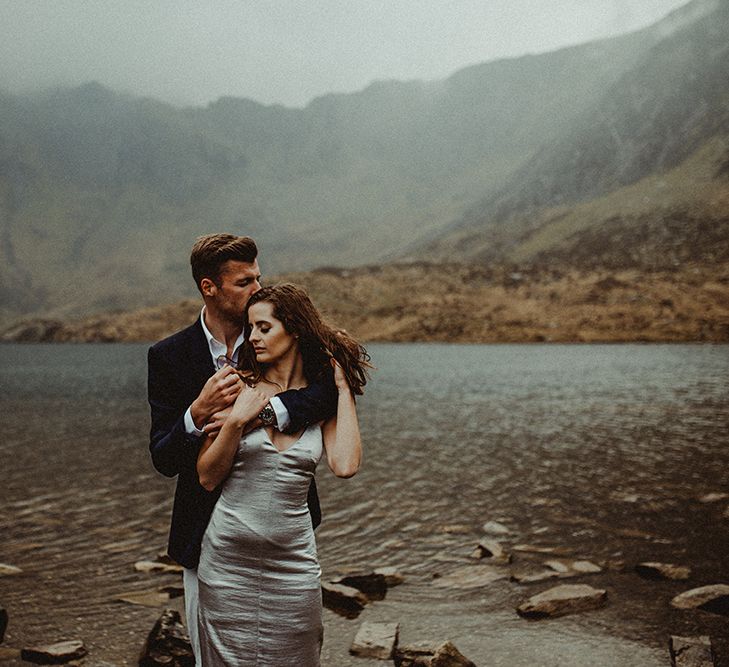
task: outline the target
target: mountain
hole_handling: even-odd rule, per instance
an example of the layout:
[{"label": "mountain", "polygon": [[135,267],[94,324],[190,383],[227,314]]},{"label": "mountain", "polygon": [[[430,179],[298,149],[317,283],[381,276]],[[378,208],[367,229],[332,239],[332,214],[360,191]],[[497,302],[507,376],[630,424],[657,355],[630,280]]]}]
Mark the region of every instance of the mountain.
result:
[{"label": "mountain", "polygon": [[177,108],[157,101],[118,94],[98,84],[21,96],[0,93],[0,234],[3,262],[0,268],[1,321],[9,322],[26,315],[65,317],[165,303],[195,294],[186,261],[194,237],[214,230],[252,234],[261,246],[263,272],[303,270],[317,266],[370,264],[404,257],[431,258],[530,260],[559,242],[567,255],[573,226],[557,219],[577,215],[574,208],[681,165],[695,155],[722,154],[726,83],[721,72],[726,52],[717,35],[725,28],[726,0],[696,0],[648,30],[549,53],[475,65],[438,82],[376,82],[358,93],[323,96],[301,109],[262,105],[246,99],[223,98],[204,108]]},{"label": "mountain", "polygon": [[499,191],[486,195],[455,224],[413,255],[433,259],[456,255],[469,260],[556,263],[571,262],[579,265],[668,267],[682,261],[729,261],[729,43],[729,1],[708,0],[689,4],[658,26],[663,36],[574,120],[569,128],[538,149],[530,160],[514,172]]}]

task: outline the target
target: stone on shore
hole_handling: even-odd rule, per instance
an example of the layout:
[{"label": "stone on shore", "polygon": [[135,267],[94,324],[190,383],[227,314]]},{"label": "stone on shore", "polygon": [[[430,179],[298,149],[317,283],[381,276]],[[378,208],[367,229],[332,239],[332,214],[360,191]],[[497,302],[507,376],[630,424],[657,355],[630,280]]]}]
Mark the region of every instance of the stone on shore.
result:
[{"label": "stone on shore", "polygon": [[82,658],[88,653],[82,640],[69,640],[48,645],[23,648],[20,655],[22,660],[39,664],[61,664]]},{"label": "stone on shore", "polygon": [[4,639],[5,631],[6,631],[9,619],[7,611],[4,607],[0,606],[0,644]]},{"label": "stone on shore", "polygon": [[722,584],[704,586],[686,591],[674,597],[671,601],[672,606],[679,609],[697,609],[723,615],[729,615],[729,585]]},{"label": "stone on shore", "polygon": [[175,563],[166,563],[155,561],[139,561],[134,564],[135,571],[146,573],[182,573],[184,568],[180,565]]},{"label": "stone on shore", "polygon": [[564,547],[553,547],[541,546],[526,544],[515,545],[512,550],[516,552],[528,553],[562,555],[568,555],[573,552],[569,549]]},{"label": "stone on shore", "polygon": [[510,529],[506,526],[496,521],[490,521],[483,524],[482,528],[483,532],[489,535],[503,536],[511,533]]},{"label": "stone on shore", "polygon": [[12,565],[0,563],[0,576],[11,576],[18,575],[23,573],[22,569]]},{"label": "stone on shore", "polygon": [[322,596],[323,606],[338,614],[347,618],[356,618],[361,612],[369,601],[366,595],[357,589],[339,584],[331,583],[322,583]]},{"label": "stone on shore", "polygon": [[349,650],[350,654],[362,657],[376,658],[382,660],[391,660],[399,638],[399,623],[365,622],[359,629]]},{"label": "stone on shore", "polygon": [[671,636],[669,645],[672,667],[713,667],[715,663],[711,642],[708,636],[685,637],[679,636]]},{"label": "stone on shore", "polygon": [[498,541],[487,538],[482,538],[479,542],[475,549],[471,554],[471,557],[479,559],[488,558],[491,563],[507,564],[511,562],[512,558],[511,554],[507,553],[503,548]]},{"label": "stone on shore", "polygon": [[150,607],[159,607],[169,602],[171,595],[165,591],[154,590],[150,591],[136,591],[118,594],[113,598],[117,601],[125,602],[129,604]]},{"label": "stone on shore", "polygon": [[433,585],[442,588],[449,588],[464,589],[475,588],[487,585],[501,579],[507,578],[508,574],[502,570],[490,565],[482,565],[480,564],[461,567],[448,574],[433,580]]},{"label": "stone on shore", "polygon": [[655,580],[667,579],[668,580],[685,580],[690,577],[691,571],[689,567],[672,564],[655,562],[640,562],[635,567],[637,574],[646,579]]},{"label": "stone on shore", "polygon": [[16,648],[0,647],[0,662],[10,660],[20,660],[21,650]]},{"label": "stone on shore", "polygon": [[576,577],[588,574],[594,574],[602,572],[602,568],[589,561],[583,560],[568,561],[558,560],[549,560],[543,564],[550,569],[537,572],[515,572],[511,574],[511,580],[519,583],[526,584],[538,582],[556,578],[569,578]]},{"label": "stone on shore", "polygon": [[331,583],[345,586],[357,589],[366,595],[370,601],[381,600],[386,597],[387,589],[386,577],[382,574],[371,572],[360,573],[352,572],[331,580]]},{"label": "stone on shore", "polygon": [[533,619],[556,617],[574,613],[596,609],[605,605],[607,598],[607,590],[597,589],[584,584],[564,584],[547,590],[537,595],[533,596],[517,607],[517,612],[523,617]]},{"label": "stone on shore", "polygon": [[699,498],[699,502],[706,504],[713,503],[724,500],[729,499],[729,493],[721,492],[713,492],[704,495]]},{"label": "stone on shore", "polygon": [[184,596],[184,585],[180,584],[167,584],[169,585],[164,585],[157,588],[157,592],[162,593],[168,594],[170,599],[176,598]]},{"label": "stone on shore", "polygon": [[180,613],[171,609],[165,609],[151,631],[146,640],[139,659],[139,667],[194,667],[195,661],[190,642],[181,621]]},{"label": "stone on shore", "polygon": [[385,577],[385,581],[388,587],[393,587],[401,584],[405,581],[405,577],[398,571],[396,567],[390,566],[374,569],[374,574],[379,574]]},{"label": "stone on shore", "polygon": [[396,649],[394,657],[394,663],[396,667],[476,667],[476,665],[462,654],[458,650],[452,642],[448,641],[436,646],[427,644],[419,645],[405,645]]}]

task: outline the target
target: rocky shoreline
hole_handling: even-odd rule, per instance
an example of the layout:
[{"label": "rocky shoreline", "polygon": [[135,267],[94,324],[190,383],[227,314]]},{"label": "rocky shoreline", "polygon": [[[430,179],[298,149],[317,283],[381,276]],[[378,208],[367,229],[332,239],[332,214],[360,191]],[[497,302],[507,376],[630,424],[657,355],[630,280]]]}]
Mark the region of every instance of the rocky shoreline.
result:
[{"label": "rocky shoreline", "polygon": [[[460,590],[485,589],[498,580],[508,580],[524,587],[523,596],[528,596],[528,585],[549,580],[594,578],[607,571],[619,572],[624,576],[638,576],[659,586],[661,581],[685,581],[691,579],[691,568],[683,565],[655,562],[642,562],[630,567],[624,562],[595,563],[583,558],[554,558],[555,554],[570,553],[567,548],[525,544],[509,545],[511,530],[497,521],[489,521],[481,527],[483,535],[468,558],[470,562],[445,575],[433,575],[432,584],[449,596]],[[399,644],[401,622],[375,622],[367,620],[359,625],[349,650],[351,656],[391,662],[397,667],[477,667],[475,663],[460,652],[453,642],[425,640],[414,644]],[[385,599],[390,589],[407,583],[407,577],[392,566],[366,571],[344,569],[341,575],[322,583],[324,607],[351,621],[356,619],[367,605],[376,604]],[[610,604],[608,590],[583,583],[567,583],[550,587],[528,597],[515,608],[516,613],[527,621],[537,621],[598,610]],[[140,667],[194,667],[194,658],[180,612],[172,608],[165,608],[141,645],[138,663]],[[17,660],[38,664],[105,665],[112,663],[84,660],[89,652],[83,639],[75,638],[44,644],[12,648],[0,647],[0,661]],[[669,601],[672,607],[693,615],[692,624],[703,630],[702,614],[729,616],[729,584],[715,584],[685,589]],[[718,664],[710,635],[679,636],[666,633],[666,664],[675,667],[712,667]],[[151,591],[117,595],[116,600],[127,604],[158,608],[183,595],[181,583],[154,587]],[[142,560],[133,564],[134,570],[150,577],[182,574],[182,569],[161,550],[155,560]],[[0,640],[2,644],[9,622],[8,612],[0,605]],[[0,564],[0,576],[20,576],[24,571],[13,565]]]},{"label": "rocky shoreline", "polygon": [[[729,264],[681,266],[672,271],[647,271],[638,269],[577,271],[539,267],[460,265],[415,263],[350,269],[325,268],[306,273],[279,275],[269,282],[288,280],[306,286],[315,302],[330,319],[364,341],[478,343],[547,342],[729,342]],[[72,319],[34,318],[15,322],[0,332],[0,342],[143,342],[157,340],[187,325],[199,313],[200,303],[196,298],[174,304]]]}]

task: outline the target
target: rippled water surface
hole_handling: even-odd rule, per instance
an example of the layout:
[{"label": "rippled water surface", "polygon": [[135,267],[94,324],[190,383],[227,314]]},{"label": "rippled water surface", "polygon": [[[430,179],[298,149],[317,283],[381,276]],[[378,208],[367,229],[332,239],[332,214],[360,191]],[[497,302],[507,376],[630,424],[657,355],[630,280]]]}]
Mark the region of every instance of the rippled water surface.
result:
[{"label": "rippled water surface", "polygon": [[[702,612],[680,612],[669,607],[670,598],[689,587],[729,581],[729,499],[699,502],[707,493],[729,493],[729,346],[380,345],[370,347],[378,370],[359,405],[366,450],[364,469],[352,480],[337,480],[321,465],[318,477],[325,521],[317,532],[324,578],[344,569],[397,565],[408,579],[352,621],[325,611],[324,666],[383,664],[352,657],[346,652],[362,620],[400,621],[401,644],[449,638],[478,665],[551,666],[656,666],[668,664],[667,641],[671,634],[711,634],[721,665],[729,666],[729,618]],[[85,639],[92,659],[131,665],[160,610],[113,601],[120,592],[153,589],[176,577],[136,573],[133,562],[153,557],[165,543],[174,482],[154,473],[147,454],[146,345],[24,346],[0,346],[3,426],[0,455],[3,477],[0,561],[23,568],[23,575],[0,578],[0,603],[11,615],[6,647],[78,637]],[[491,519],[512,531],[500,539],[506,548],[522,543],[560,548],[604,566],[604,572],[572,580],[607,589],[610,602],[604,609],[546,621],[526,622],[515,614],[516,605],[554,583],[523,585],[504,580],[464,590],[438,587],[438,579],[474,562],[469,555]],[[691,565],[689,582],[649,582],[635,576],[633,566],[642,559]],[[519,552],[506,571],[539,567],[542,557]]]}]

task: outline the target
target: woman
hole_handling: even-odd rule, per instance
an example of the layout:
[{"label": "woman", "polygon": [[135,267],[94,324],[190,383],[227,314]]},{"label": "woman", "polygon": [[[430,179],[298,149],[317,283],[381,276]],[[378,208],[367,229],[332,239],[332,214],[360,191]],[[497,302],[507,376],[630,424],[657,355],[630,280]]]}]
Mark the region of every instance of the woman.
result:
[{"label": "woman", "polygon": [[[262,288],[249,299],[245,312],[246,340],[238,367],[245,384],[217,438],[205,442],[199,453],[197,468],[201,484],[209,490],[224,485],[204,537],[199,568],[199,630],[203,666],[224,665],[318,666],[322,635],[320,572],[312,525],[305,499],[318,462],[325,452],[328,465],[337,477],[352,477],[361,465],[362,449],[353,393],[361,395],[369,365],[366,352],[353,338],[326,325],[304,291],[292,284]],[[296,435],[285,434],[266,426],[245,432],[274,393],[302,387],[326,373],[333,374],[338,393],[337,416],[322,424],[312,424]]]}]

